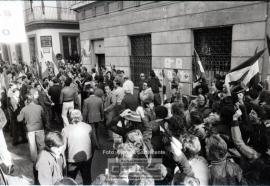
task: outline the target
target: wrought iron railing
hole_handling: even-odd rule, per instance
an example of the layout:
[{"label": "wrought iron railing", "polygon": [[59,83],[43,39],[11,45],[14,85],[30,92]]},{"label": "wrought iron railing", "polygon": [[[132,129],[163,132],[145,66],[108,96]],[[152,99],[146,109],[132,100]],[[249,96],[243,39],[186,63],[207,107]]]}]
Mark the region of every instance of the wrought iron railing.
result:
[{"label": "wrought iron railing", "polygon": [[49,20],[68,21],[78,21],[78,19],[76,14],[77,13],[72,10],[65,8],[51,7],[47,7],[37,6],[39,7],[35,7],[28,9],[26,9],[24,13],[25,13],[25,23],[28,23],[34,21]]},{"label": "wrought iron railing", "polygon": [[152,67],[152,56],[130,56],[130,59],[131,79],[137,87],[140,80],[140,74],[143,73],[148,77],[151,69]]},{"label": "wrought iron railing", "polygon": [[[229,71],[231,67],[231,55],[229,54],[225,54],[205,55],[199,54],[199,56],[205,71],[206,77],[209,82],[213,82],[214,78],[216,74],[222,75],[222,76],[227,74]],[[198,67],[196,64],[196,56],[192,56],[193,58],[192,68],[194,73],[196,72]]]}]

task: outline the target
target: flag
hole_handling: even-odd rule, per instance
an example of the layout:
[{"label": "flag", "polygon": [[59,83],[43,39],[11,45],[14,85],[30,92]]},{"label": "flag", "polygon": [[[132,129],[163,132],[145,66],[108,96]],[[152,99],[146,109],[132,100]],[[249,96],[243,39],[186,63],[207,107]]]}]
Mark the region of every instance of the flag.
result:
[{"label": "flag", "polygon": [[41,69],[41,73],[40,73],[42,78],[47,77],[48,77],[49,73],[48,66],[49,68],[49,64],[45,61],[42,51],[41,52],[41,60],[40,65]]},{"label": "flag", "polygon": [[258,50],[258,47],[256,47],[254,55],[256,55]]},{"label": "flag", "polygon": [[245,86],[247,86],[250,81],[255,75],[259,73],[259,59],[262,55],[264,53],[265,49],[263,49],[250,58],[234,68],[228,72],[228,73],[225,78],[225,84],[234,84],[241,83]]},{"label": "flag", "polygon": [[6,72],[6,71],[5,69],[1,75],[1,88],[5,89],[7,93],[9,86],[9,82]]},{"label": "flag", "polygon": [[269,62],[270,60],[270,39],[268,35],[266,36],[267,38],[267,44],[269,56]]},{"label": "flag", "polygon": [[205,76],[205,71],[200,58],[195,48],[194,51],[194,52],[196,56],[196,65],[195,70],[196,68],[195,74],[196,78],[195,78],[197,82],[200,78],[201,78]]},{"label": "flag", "polygon": [[53,49],[52,50],[52,59],[54,70],[55,75],[57,75],[59,72],[58,67],[59,69],[58,59],[57,61],[56,56]]}]

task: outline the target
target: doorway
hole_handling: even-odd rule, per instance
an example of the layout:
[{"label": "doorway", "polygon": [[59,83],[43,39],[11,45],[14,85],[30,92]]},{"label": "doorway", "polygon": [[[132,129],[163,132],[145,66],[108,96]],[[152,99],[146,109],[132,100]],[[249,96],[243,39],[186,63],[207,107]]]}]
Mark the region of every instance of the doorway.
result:
[{"label": "doorway", "polygon": [[98,69],[100,72],[101,70],[102,66],[104,69],[105,65],[105,54],[96,54]]}]

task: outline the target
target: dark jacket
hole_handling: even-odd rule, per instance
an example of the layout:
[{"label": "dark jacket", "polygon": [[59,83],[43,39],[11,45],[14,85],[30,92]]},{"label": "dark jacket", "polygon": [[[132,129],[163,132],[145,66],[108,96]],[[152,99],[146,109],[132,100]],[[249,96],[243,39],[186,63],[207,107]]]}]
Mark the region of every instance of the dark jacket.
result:
[{"label": "dark jacket", "polygon": [[44,111],[49,109],[51,105],[51,102],[47,95],[44,91],[39,91],[39,95],[38,100],[39,105],[41,105],[44,110]]},{"label": "dark jacket", "polygon": [[60,104],[60,96],[62,87],[59,85],[54,85],[49,89],[48,93],[51,97],[51,100],[56,104]]},{"label": "dark jacket", "polygon": [[159,88],[162,86],[158,78],[156,77],[154,78],[149,78],[147,82],[148,82],[149,87],[151,87],[154,94],[159,93]]},{"label": "dark jacket", "polygon": [[135,96],[131,94],[126,94],[123,99],[121,103],[121,108],[122,110],[129,109],[133,111],[135,111],[137,109],[138,105],[138,101],[136,97],[137,96]]},{"label": "dark jacket", "polygon": [[94,95],[90,95],[84,102],[83,111],[83,118],[85,122],[90,123],[94,123],[102,121],[104,119],[104,115],[103,102],[101,98]]}]

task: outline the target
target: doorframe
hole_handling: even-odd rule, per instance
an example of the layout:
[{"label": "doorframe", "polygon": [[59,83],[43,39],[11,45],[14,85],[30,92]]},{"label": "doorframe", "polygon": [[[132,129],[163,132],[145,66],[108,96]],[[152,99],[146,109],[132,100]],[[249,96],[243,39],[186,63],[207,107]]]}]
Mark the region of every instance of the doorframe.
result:
[{"label": "doorframe", "polygon": [[38,37],[37,39],[37,34],[30,34],[32,35],[28,35],[28,45],[29,47],[30,61],[31,64],[32,59],[30,45],[30,40],[31,38],[35,38],[35,43],[36,57],[38,57],[38,61],[40,57],[39,55],[40,53],[38,50],[38,45],[37,47],[38,41],[37,43]]},{"label": "doorframe", "polygon": [[[61,37],[66,36],[78,36],[79,40],[80,41],[80,33],[76,33],[64,32],[59,32],[60,49],[61,54],[64,56],[63,47],[63,38]],[[80,42],[77,42],[77,51],[80,56],[81,53],[80,48],[81,50],[80,43]]]}]

